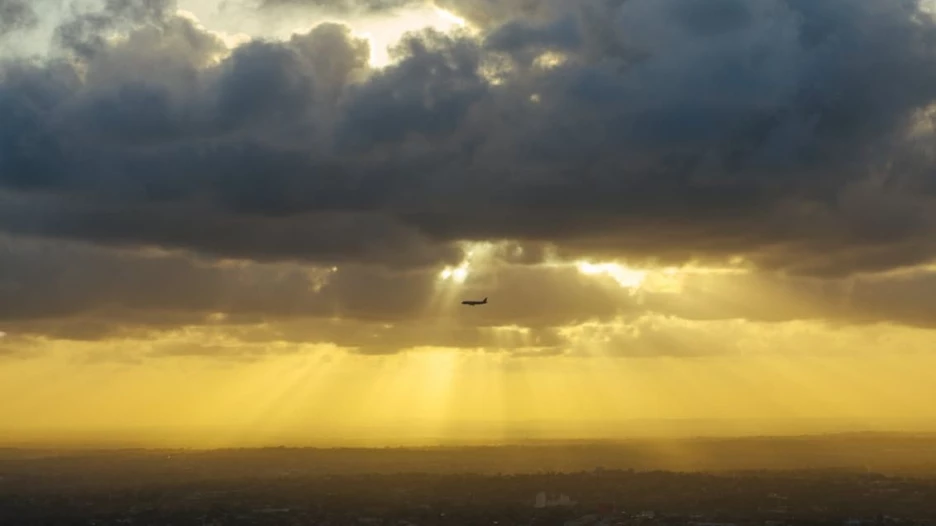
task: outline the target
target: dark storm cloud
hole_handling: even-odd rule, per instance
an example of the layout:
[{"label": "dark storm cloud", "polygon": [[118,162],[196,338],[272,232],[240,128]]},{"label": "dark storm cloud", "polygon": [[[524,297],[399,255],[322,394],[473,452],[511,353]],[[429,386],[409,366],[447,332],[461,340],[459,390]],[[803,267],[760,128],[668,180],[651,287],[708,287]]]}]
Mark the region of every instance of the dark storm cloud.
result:
[{"label": "dark storm cloud", "polygon": [[0,38],[1,38],[12,32],[20,29],[32,27],[38,22],[38,18],[31,5],[31,0],[0,0]]},{"label": "dark storm cloud", "polygon": [[[252,41],[228,54],[220,38],[173,14],[174,2],[113,1],[102,12],[81,14],[59,27],[58,38],[66,57],[43,64],[8,63],[0,74],[0,183],[11,206],[0,213],[5,231],[130,246],[151,245],[266,261],[300,259],[325,264],[365,262],[410,269],[458,260],[453,242],[463,239],[506,239],[558,245],[562,251],[674,262],[746,256],[763,268],[828,277],[914,265],[936,255],[932,131],[923,126],[922,112],[936,99],[936,24],[913,1],[677,0],[486,2],[453,1],[442,5],[462,14],[484,9],[490,14],[479,36],[426,33],[409,37],[396,48],[397,64],[380,71],[367,71],[368,45],[341,26],[326,24],[284,42]],[[553,66],[536,57],[549,50],[563,60]],[[104,38],[111,30],[130,35],[122,41]]]}]

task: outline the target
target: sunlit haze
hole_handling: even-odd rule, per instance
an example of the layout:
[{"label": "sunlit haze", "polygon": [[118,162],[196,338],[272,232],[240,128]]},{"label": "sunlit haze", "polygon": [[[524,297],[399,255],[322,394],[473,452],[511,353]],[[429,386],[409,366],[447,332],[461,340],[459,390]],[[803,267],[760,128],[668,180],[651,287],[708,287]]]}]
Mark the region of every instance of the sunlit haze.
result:
[{"label": "sunlit haze", "polygon": [[936,430],[936,163],[932,117],[936,102],[936,29],[931,2],[747,0],[431,1],[173,0],[0,0],[0,135],[0,444],[119,444],[188,446],[500,443],[522,440]]}]

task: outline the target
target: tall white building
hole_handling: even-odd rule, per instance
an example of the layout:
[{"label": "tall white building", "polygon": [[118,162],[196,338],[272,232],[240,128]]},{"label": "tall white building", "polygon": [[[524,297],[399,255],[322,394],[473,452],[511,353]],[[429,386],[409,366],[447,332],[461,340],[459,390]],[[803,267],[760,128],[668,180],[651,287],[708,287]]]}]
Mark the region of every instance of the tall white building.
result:
[{"label": "tall white building", "polygon": [[534,508],[544,508],[561,506],[570,507],[578,503],[571,500],[570,497],[564,494],[560,494],[557,498],[549,498],[545,492],[541,491],[535,496]]}]

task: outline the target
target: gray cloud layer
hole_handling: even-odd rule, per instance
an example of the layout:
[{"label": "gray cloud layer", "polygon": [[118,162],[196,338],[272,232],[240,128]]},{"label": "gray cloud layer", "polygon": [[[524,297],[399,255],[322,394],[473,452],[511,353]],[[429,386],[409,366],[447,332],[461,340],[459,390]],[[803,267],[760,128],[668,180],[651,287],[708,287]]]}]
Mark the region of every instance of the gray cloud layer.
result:
[{"label": "gray cloud layer", "polygon": [[[834,280],[762,274],[702,274],[685,276],[681,290],[661,290],[651,286],[635,292],[603,283],[601,278],[583,276],[571,267],[530,266],[509,258],[497,257],[484,273],[472,276],[462,289],[438,282],[436,270],[401,272],[353,265],[335,271],[281,263],[218,262],[185,255],[104,249],[85,244],[3,238],[0,244],[0,327],[14,338],[46,337],[90,341],[124,337],[144,340],[188,333],[199,337],[166,344],[165,353],[243,352],[234,343],[269,351],[272,342],[331,343],[369,354],[385,354],[423,345],[522,352],[563,351],[571,345],[562,328],[590,322],[628,321],[631,327],[596,326],[583,333],[598,340],[609,336],[617,353],[694,355],[722,352],[727,344],[696,328],[681,328],[665,320],[706,321],[746,320],[756,322],[821,321],[843,324],[891,323],[926,328],[936,327],[936,273],[922,271],[897,275]],[[488,295],[494,289],[497,299],[481,310],[458,307],[459,297]],[[696,334],[680,339],[679,331]]]},{"label": "gray cloud layer", "polygon": [[31,0],[0,0],[0,38],[1,38],[17,30],[34,26],[38,21],[38,17],[33,9]]}]

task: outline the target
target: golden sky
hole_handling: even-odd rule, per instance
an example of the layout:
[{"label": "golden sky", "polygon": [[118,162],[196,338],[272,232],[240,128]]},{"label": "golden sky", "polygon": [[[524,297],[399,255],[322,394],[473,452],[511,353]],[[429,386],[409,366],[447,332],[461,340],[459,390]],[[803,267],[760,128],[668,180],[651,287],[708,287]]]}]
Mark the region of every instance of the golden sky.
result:
[{"label": "golden sky", "polygon": [[[29,443],[134,441],[143,445],[390,444],[468,439],[495,442],[520,438],[601,438],[670,433],[743,434],[842,430],[936,430],[936,387],[928,373],[936,363],[936,258],[931,106],[936,99],[936,53],[918,45],[936,33],[926,7],[862,0],[821,12],[777,0],[694,2],[530,2],[524,7],[496,0],[318,2],[295,0],[125,0],[73,12],[48,2],[0,1],[19,14],[0,29],[0,118],[9,123],[0,140],[0,442]],[[485,297],[488,305],[466,308],[460,301]]]}]

